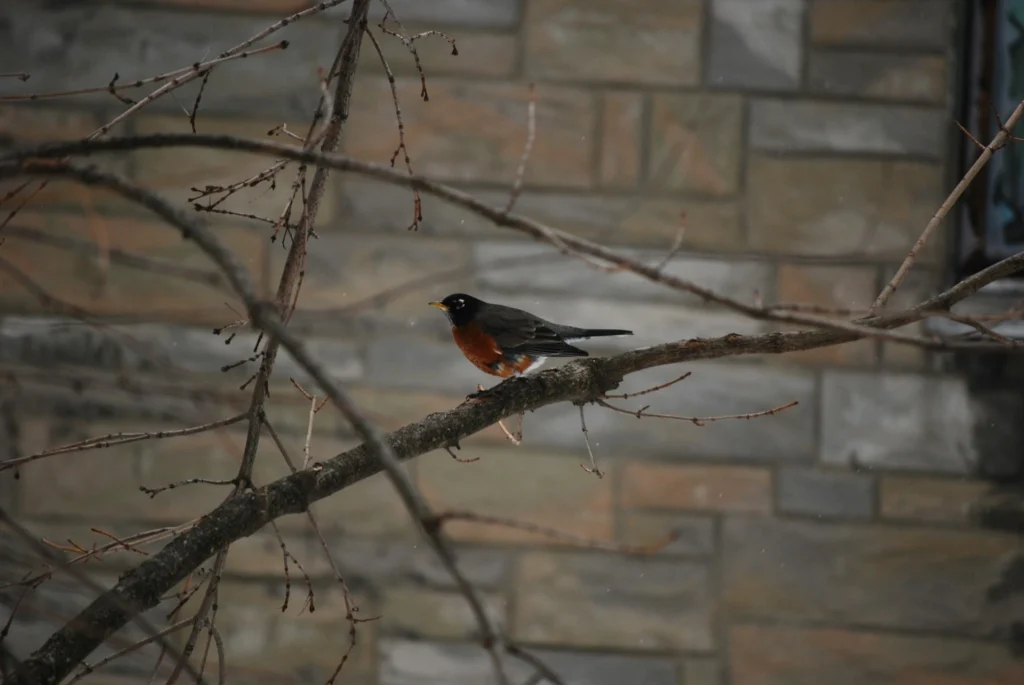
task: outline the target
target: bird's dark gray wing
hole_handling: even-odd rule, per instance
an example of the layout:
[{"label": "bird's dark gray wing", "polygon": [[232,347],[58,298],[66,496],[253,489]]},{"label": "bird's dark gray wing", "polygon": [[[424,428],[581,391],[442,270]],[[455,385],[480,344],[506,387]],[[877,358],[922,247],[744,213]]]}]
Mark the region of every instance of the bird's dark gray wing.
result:
[{"label": "bird's dark gray wing", "polygon": [[484,332],[494,337],[498,345],[510,356],[520,355],[558,357],[588,356],[587,352],[568,344],[558,332],[559,326],[543,320],[524,311],[502,305],[489,305],[478,314],[477,323]]}]

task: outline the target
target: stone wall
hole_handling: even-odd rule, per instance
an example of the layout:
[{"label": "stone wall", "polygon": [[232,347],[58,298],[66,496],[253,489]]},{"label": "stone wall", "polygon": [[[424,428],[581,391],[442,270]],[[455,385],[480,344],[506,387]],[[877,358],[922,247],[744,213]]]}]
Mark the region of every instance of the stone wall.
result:
[{"label": "stone wall", "polygon": [[[1022,555],[1020,538],[979,528],[975,514],[990,486],[969,476],[991,448],[978,434],[998,422],[1004,451],[1021,449],[1020,422],[1008,423],[940,361],[916,348],[868,341],[800,354],[687,365],[691,378],[649,399],[654,411],[701,416],[749,412],[800,401],[776,417],[695,426],[587,410],[590,439],[609,477],[597,480],[578,469],[586,454],[575,406],[554,406],[525,417],[525,445],[513,448],[495,427],[462,443],[467,465],[435,452],[407,466],[433,505],[517,518],[605,543],[648,544],[675,530],[679,539],[650,559],[576,548],[516,530],[465,523],[450,527],[463,565],[511,636],[532,647],[573,685],[794,685],[823,683],[944,682],[977,685],[1024,681],[1024,666],[1006,646],[1024,605],[1000,585]],[[685,212],[684,250],[666,269],[731,296],[855,308],[868,305],[946,194],[956,67],[954,3],[946,0],[391,0],[409,30],[443,29],[457,41],[459,56],[440,38],[419,41],[430,99],[423,103],[413,61],[395,41],[381,38],[396,79],[414,169],[500,203],[507,197],[526,135],[528,83],[537,83],[537,136],[517,211],[656,261],[671,247]],[[4,237],[0,255],[37,279],[50,296],[103,318],[103,325],[82,325],[0,272],[0,445],[14,457],[102,433],[183,427],[243,410],[254,362],[219,371],[253,353],[254,334],[210,335],[236,317],[237,300],[210,283],[128,265],[106,251],[142,254],[206,278],[212,266],[170,229],[106,193],[53,183],[20,213]],[[295,325],[375,421],[389,429],[458,403],[484,378],[453,348],[443,318],[424,303],[459,289],[530,309],[555,320],[632,328],[637,337],[589,348],[598,353],[686,337],[759,332],[769,327],[659,288],[629,274],[604,274],[427,197],[420,231],[409,232],[411,194],[354,176],[333,178],[308,261]],[[417,535],[387,481],[373,477],[315,507],[366,618],[342,684],[488,683],[467,605]],[[304,4],[301,0],[153,0],[128,3],[37,3],[9,0],[0,11],[0,64],[33,72],[21,92],[67,89],[147,76],[216,54]],[[0,478],[4,504],[39,536],[89,545],[142,528],[181,524],[214,506],[224,493],[206,484],[179,488],[152,499],[138,490],[192,477],[233,477],[245,432],[230,429],[53,458]],[[293,566],[287,612],[281,548],[268,530],[232,547],[218,614],[233,682],[319,682],[328,677],[348,641],[343,602],[304,518],[291,517],[280,530],[316,589],[316,613],[300,612],[306,584]],[[261,137],[281,122],[302,131],[317,95],[315,68],[327,67],[345,6],[283,30],[288,50],[233,63],[213,73],[202,99],[197,130]],[[155,150],[99,160],[187,205],[191,187],[241,180],[267,167],[267,160],[207,150]],[[124,108],[107,93],[0,108],[0,141],[81,137]],[[385,163],[397,144],[394,107],[375,53],[362,53],[345,150],[360,158]],[[259,223],[227,216],[214,222],[266,293],[274,288],[286,253]],[[279,363],[268,413],[288,450],[301,455],[309,405],[288,382],[303,375],[287,357]],[[9,637],[17,654],[32,649],[85,598],[70,585],[53,584]],[[122,132],[188,131],[193,89],[131,118]],[[941,239],[928,248],[893,306],[915,302],[943,282],[945,250]],[[312,458],[327,458],[356,442],[341,419],[326,410],[316,418]],[[236,212],[276,215],[285,201],[290,177],[223,205]],[[258,484],[287,472],[272,443],[265,439],[255,469]],[[146,651],[110,671],[133,683],[157,658]],[[105,583],[140,556],[127,553],[88,567]],[[627,391],[670,379],[675,369],[631,377]],[[995,404],[1020,414],[1020,397],[999,395]],[[405,285],[399,293],[368,302],[367,297]]]}]

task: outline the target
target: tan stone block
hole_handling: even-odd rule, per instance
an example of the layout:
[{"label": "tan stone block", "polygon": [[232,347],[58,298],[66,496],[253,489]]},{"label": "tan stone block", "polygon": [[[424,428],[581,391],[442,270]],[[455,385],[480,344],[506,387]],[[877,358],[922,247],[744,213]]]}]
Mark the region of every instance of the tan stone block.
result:
[{"label": "tan stone block", "polygon": [[[482,31],[459,27],[445,28],[445,34],[454,40],[458,55],[452,55],[452,45],[443,37],[436,35],[426,36],[414,42],[422,68],[428,79],[428,95],[433,99],[431,89],[432,77],[447,75],[466,75],[495,78],[511,76],[517,67],[519,50],[516,34]],[[400,76],[418,75],[413,55],[400,40],[371,28],[377,38],[384,56],[393,74]],[[361,69],[379,76],[385,75],[380,58],[370,40],[366,39],[362,44],[359,65]],[[435,24],[411,24],[402,22],[408,35],[414,35],[437,29]]]},{"label": "tan stone block", "polygon": [[954,18],[949,2],[945,0],[819,0],[810,4],[810,36],[813,43],[836,45],[880,45],[905,48],[946,48],[951,40],[951,26]]},{"label": "tan stone block", "polygon": [[[78,214],[26,212],[18,215],[5,237],[4,256],[51,296],[99,316],[118,315],[145,320],[163,320],[212,324],[224,324],[238,317],[226,303],[243,312],[244,307],[216,266],[195,243],[185,240],[174,228],[156,221]],[[263,287],[264,248],[262,239],[256,233],[240,227],[218,226],[216,234],[247,269],[258,291]],[[33,312],[47,308],[8,273],[0,271],[0,306],[16,311]],[[172,266],[189,267],[210,274],[220,286],[188,276],[164,273],[141,266],[124,264],[110,258],[107,250],[117,250]],[[54,239],[69,238],[87,242],[97,248],[95,253],[73,247],[51,245],[17,234],[19,226],[41,232]]]},{"label": "tan stone block", "polygon": [[[44,516],[83,516],[87,521],[181,523],[207,513],[220,504],[229,493],[231,485],[182,484],[151,497],[139,487],[156,489],[191,479],[228,480],[236,477],[245,445],[245,421],[233,425],[191,435],[165,437],[47,457],[23,466],[19,483],[24,514]],[[26,455],[91,438],[122,433],[153,433],[198,425],[199,421],[182,419],[176,422],[130,418],[102,420],[51,419],[47,420],[25,420],[21,447]],[[290,473],[270,435],[263,434],[252,471],[254,482],[258,487]],[[327,459],[346,445],[314,433],[312,444],[313,459]],[[301,467],[303,438],[280,434],[293,460]],[[280,521],[283,527],[307,525],[304,517],[290,516]],[[367,486],[358,483],[350,497],[358,498]],[[382,517],[386,520],[388,498],[380,498]],[[326,516],[332,511],[331,506],[324,505]]]},{"label": "tan stone block", "polygon": [[[118,520],[180,523],[205,513],[218,505],[229,493],[230,486],[198,484],[178,487],[151,497],[140,490],[140,486],[159,488],[188,478],[229,479],[236,475],[245,435],[225,428],[194,435],[142,441],[44,458],[23,467],[21,480],[23,509],[27,515],[81,516],[89,520]],[[24,444],[28,454],[100,436],[119,433],[148,432],[180,428],[184,425],[124,420],[81,422],[64,422],[55,420],[27,422]]]},{"label": "tan stone block", "polygon": [[622,506],[719,511],[770,512],[772,507],[771,474],[769,470],[755,467],[678,465],[644,462],[632,462],[622,466]]},{"label": "tan stone block", "polygon": [[[308,592],[306,584],[296,573],[292,579],[287,610],[282,612],[286,590],[283,581],[257,582],[228,579],[221,582],[218,592],[217,626],[223,636],[227,681],[239,680],[272,683],[326,679],[334,671],[350,644],[349,627],[343,593],[336,580],[322,581],[313,585],[315,611],[310,612],[305,604]],[[356,644],[343,669],[339,682],[359,682],[371,669],[376,628],[371,622],[357,624]],[[357,617],[370,617],[374,615],[373,607],[366,597],[354,596],[353,600],[359,611]],[[211,649],[207,664],[207,672],[217,673],[217,650]],[[185,611],[196,609],[204,593],[200,590],[185,606]],[[198,666],[204,651],[198,648],[191,661]]]},{"label": "tan stone block", "polygon": [[872,267],[817,265],[811,266],[795,264],[782,264],[778,271],[778,301],[785,303],[799,303],[832,308],[842,308],[854,310],[867,309],[873,300],[875,290],[876,270]]},{"label": "tan stone block", "polygon": [[[405,130],[405,139],[415,172],[442,181],[513,183],[527,137],[529,90],[526,85],[432,79],[428,84],[430,99],[425,103],[420,97],[420,79],[408,77],[396,79]],[[540,184],[564,187],[586,187],[591,184],[594,144],[595,114],[594,97],[582,89],[537,86],[535,97],[536,136],[523,181],[528,185]],[[399,142],[393,100],[387,81],[369,76],[356,79],[349,126],[356,134],[346,137],[345,148],[350,155],[376,163],[389,163]],[[411,200],[407,220],[412,218]]]},{"label": "tan stone block", "polygon": [[[435,510],[461,510],[544,526],[561,532],[599,541],[613,540],[612,479],[580,478],[579,457],[510,448],[469,447],[467,442],[457,454],[461,458],[481,458],[477,463],[457,463],[446,452],[436,452],[418,459],[419,486]],[[558,540],[510,527],[459,521],[446,524],[445,529],[455,540],[492,541],[543,544],[566,544]],[[524,431],[528,433],[530,416],[526,416]]]},{"label": "tan stone block", "polygon": [[[313,509],[319,520],[321,529],[326,534],[337,534],[388,537],[408,537],[419,535],[418,529],[391,482],[385,473],[380,472],[342,490],[314,504]],[[308,527],[309,523],[296,517],[291,525]],[[406,464],[405,469],[412,470],[412,464]]]},{"label": "tan stone block", "polygon": [[[139,491],[137,444],[71,453],[38,460],[21,468],[20,489],[21,512],[27,516],[81,516],[93,521],[120,518],[134,519],[153,509],[148,496]],[[62,427],[58,434],[49,421],[32,419],[22,422],[22,450],[28,455],[121,429],[102,425]]]},{"label": "tan stone block", "polygon": [[720,94],[655,94],[653,101],[653,108],[650,146],[651,152],[647,173],[650,184],[656,189],[692,191],[714,196],[734,195],[738,187],[741,148],[742,100],[740,96]]},{"label": "tan stone block", "polygon": [[[865,310],[869,308],[875,296],[876,269],[872,267],[847,266],[783,264],[778,268],[777,298],[780,303],[799,303],[834,309]],[[787,363],[795,361],[813,364],[872,365],[876,359],[876,342],[872,340],[860,340],[854,342],[784,355],[771,357],[769,361]],[[781,326],[791,330],[812,328],[805,325]],[[850,319],[851,315],[835,314],[838,319]]]},{"label": "tan stone block", "polygon": [[528,3],[525,17],[526,47],[526,66],[528,74],[550,78],[672,85],[692,85],[698,81],[700,72],[701,4],[698,0],[683,0],[668,4],[658,0],[639,0],[626,4],[612,0],[593,0],[584,4],[563,0],[540,0]]},{"label": "tan stone block", "polygon": [[[655,247],[666,251],[672,246],[686,215],[684,245],[707,250],[736,250],[744,245],[737,207],[733,202],[690,198],[670,199],[607,194],[588,194],[533,191],[526,189],[515,205],[515,212],[561,229],[607,244]],[[344,224],[358,226],[364,231],[400,233],[404,236],[411,217],[412,197],[409,191],[349,175],[342,184]],[[423,195],[424,219],[420,234],[478,238],[489,233],[502,238],[528,240],[518,232],[498,229],[487,219]],[[508,190],[472,191],[474,197],[493,206],[504,206],[509,196]]]},{"label": "tan stone block", "polygon": [[895,634],[821,628],[805,628],[777,625],[735,625],[729,632],[732,682],[736,685],[818,685],[825,682],[841,685],[859,685],[863,683],[928,683],[948,685],[997,685],[1024,681],[1024,666],[1005,645],[936,637],[920,637]]},{"label": "tan stone block", "polygon": [[608,91],[601,96],[602,112],[602,126],[600,180],[603,186],[635,187],[639,178],[641,162],[641,132],[643,108],[643,97],[640,93],[620,91]]},{"label": "tan stone block", "polygon": [[[196,200],[197,193],[193,188],[204,189],[208,186],[226,186],[251,179],[275,164],[274,157],[207,148],[168,148],[136,151],[133,155],[139,183],[159,193],[179,208],[190,213],[195,202],[206,206],[212,203],[210,198]],[[271,180],[243,189],[217,205],[218,209],[247,214],[276,222],[287,205],[297,173],[297,165],[290,164]],[[281,134],[271,137],[267,133],[284,122],[296,135],[306,135],[309,122],[289,122],[208,116],[201,116],[197,122],[197,131],[202,133],[230,135],[248,139],[293,144],[294,140]],[[178,116],[145,116],[136,122],[137,133],[141,135],[162,133],[191,133],[188,117]],[[321,202],[315,226],[320,227],[334,223],[337,197],[333,180],[329,180],[330,185]],[[235,217],[226,218],[251,224],[263,231],[268,239],[272,230],[266,223]],[[301,201],[295,201],[291,221],[296,222],[301,213]],[[209,218],[210,214],[202,213],[203,218]],[[222,196],[213,195],[214,201]]]},{"label": "tan stone block", "polygon": [[[433,590],[421,587],[399,586],[384,588],[383,595],[381,630],[419,637],[447,639],[475,639],[479,634],[479,625],[464,595],[460,592]],[[498,595],[488,593],[481,597],[485,609],[493,625],[503,626],[506,622],[506,601]]]},{"label": "tan stone block", "polygon": [[895,475],[883,477],[880,482],[880,512],[882,516],[894,519],[923,521],[938,523],[963,524],[968,523],[976,506],[982,503],[991,486],[985,482]]},{"label": "tan stone block", "polygon": [[526,641],[578,646],[651,650],[673,649],[701,651],[713,648],[710,574],[703,564],[677,560],[655,560],[614,555],[582,554],[549,554],[532,552],[521,558],[516,599],[514,637]]},{"label": "tan stone block", "polygon": [[63,108],[50,108],[34,106],[14,105],[10,103],[5,103],[0,106],[0,143],[5,145],[10,142],[27,143],[40,143],[58,140],[67,140],[85,137],[94,131],[101,124],[93,112]]},{"label": "tan stone block", "polygon": [[[94,132],[102,122],[94,113],[74,109],[16,105],[0,102],[0,150],[13,142],[21,145],[82,139]],[[72,207],[81,213],[91,214],[98,210],[122,211],[144,211],[111,191],[66,180],[50,179],[43,184],[41,179],[31,179],[26,177],[0,181],[0,197],[5,197],[16,188],[27,182],[27,187],[5,203],[4,217],[12,209],[27,201],[26,210],[55,207]],[[90,156],[89,162],[103,169],[124,175],[127,170],[127,157],[123,152]]]},{"label": "tan stone block", "polygon": [[663,556],[679,555],[700,557],[712,555],[715,547],[714,538],[714,522],[711,517],[684,515],[675,513],[656,511],[636,511],[628,510],[621,513],[619,529],[619,539],[622,544],[632,547],[640,547],[659,544],[673,537],[672,541],[657,553]]},{"label": "tan stone block", "polygon": [[[749,206],[748,213],[752,247],[768,252],[818,256],[855,255],[902,259],[942,201],[944,184],[941,167],[924,163],[858,159],[793,159],[755,156],[748,163]],[[942,240],[928,244],[921,254],[921,261],[934,261],[942,250]]]}]

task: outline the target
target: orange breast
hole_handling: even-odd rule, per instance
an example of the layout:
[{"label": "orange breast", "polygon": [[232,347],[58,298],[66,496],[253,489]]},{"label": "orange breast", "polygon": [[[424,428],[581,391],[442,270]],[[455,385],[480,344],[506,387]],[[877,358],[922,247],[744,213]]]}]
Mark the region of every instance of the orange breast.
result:
[{"label": "orange breast", "polygon": [[492,337],[486,334],[476,324],[469,324],[452,329],[454,341],[469,361],[482,371],[491,375],[506,378],[528,367],[532,361],[527,357],[517,359],[515,364],[507,363],[501,350],[497,345]]}]

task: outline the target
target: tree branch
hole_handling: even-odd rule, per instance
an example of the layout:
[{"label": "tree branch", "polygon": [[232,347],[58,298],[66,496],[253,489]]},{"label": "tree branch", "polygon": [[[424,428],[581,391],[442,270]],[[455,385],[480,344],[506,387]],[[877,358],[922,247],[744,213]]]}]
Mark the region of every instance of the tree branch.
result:
[{"label": "tree branch", "polygon": [[[514,229],[574,257],[595,257],[612,265],[674,289],[693,294],[705,301],[723,306],[754,319],[831,329],[856,335],[846,341],[863,337],[883,337],[894,341],[937,350],[959,349],[1013,351],[1013,347],[997,343],[972,343],[954,344],[898,333],[885,333],[878,330],[897,328],[924,317],[919,317],[885,326],[871,325],[871,317],[848,322],[795,312],[788,312],[745,302],[725,296],[686,280],[664,273],[662,269],[627,257],[596,243],[553,228],[524,216],[506,213],[503,208],[493,207],[459,190],[418,175],[399,172],[387,166],[360,161],[343,155],[327,154],[271,141],[251,140],[223,135],[193,134],[157,134],[101,140],[51,143],[14,151],[0,160],[25,163],[11,174],[36,173],[75,176],[80,172],[91,171],[79,167],[77,172],[54,170],[28,161],[39,158],[58,158],[76,154],[165,147],[207,147],[242,151],[274,156],[337,170],[356,173],[397,185],[419,190],[474,212],[498,226]],[[948,305],[935,308],[948,309]]]},{"label": "tree branch", "polygon": [[[743,354],[775,354],[846,343],[862,337],[860,331],[809,331],[675,341],[606,358],[589,358],[531,376],[506,380],[479,400],[422,419],[382,437],[363,422],[341,390],[292,333],[285,328],[273,305],[261,302],[245,269],[234,255],[196,218],[177,209],[161,198],[113,174],[67,164],[56,165],[0,161],[0,178],[22,174],[69,177],[87,184],[105,187],[153,211],[205,251],[220,267],[247,306],[252,320],[281,341],[296,361],[306,368],[366,440],[365,444],[258,489],[235,493],[184,534],[119,578],[119,582],[48,639],[9,680],[12,685],[59,682],[96,647],[135,616],[160,602],[161,596],[220,550],[281,516],[304,511],[312,504],[386,468],[394,480],[398,463],[457,442],[509,416],[564,401],[587,403],[616,388],[626,374],[657,366]],[[994,280],[1024,268],[1024,252],[985,269],[943,293],[907,311],[859,320],[860,327],[889,328],[917,321],[929,311],[944,310]],[[525,219],[506,217],[541,235],[552,230]],[[431,183],[443,193],[458,193]]]}]

